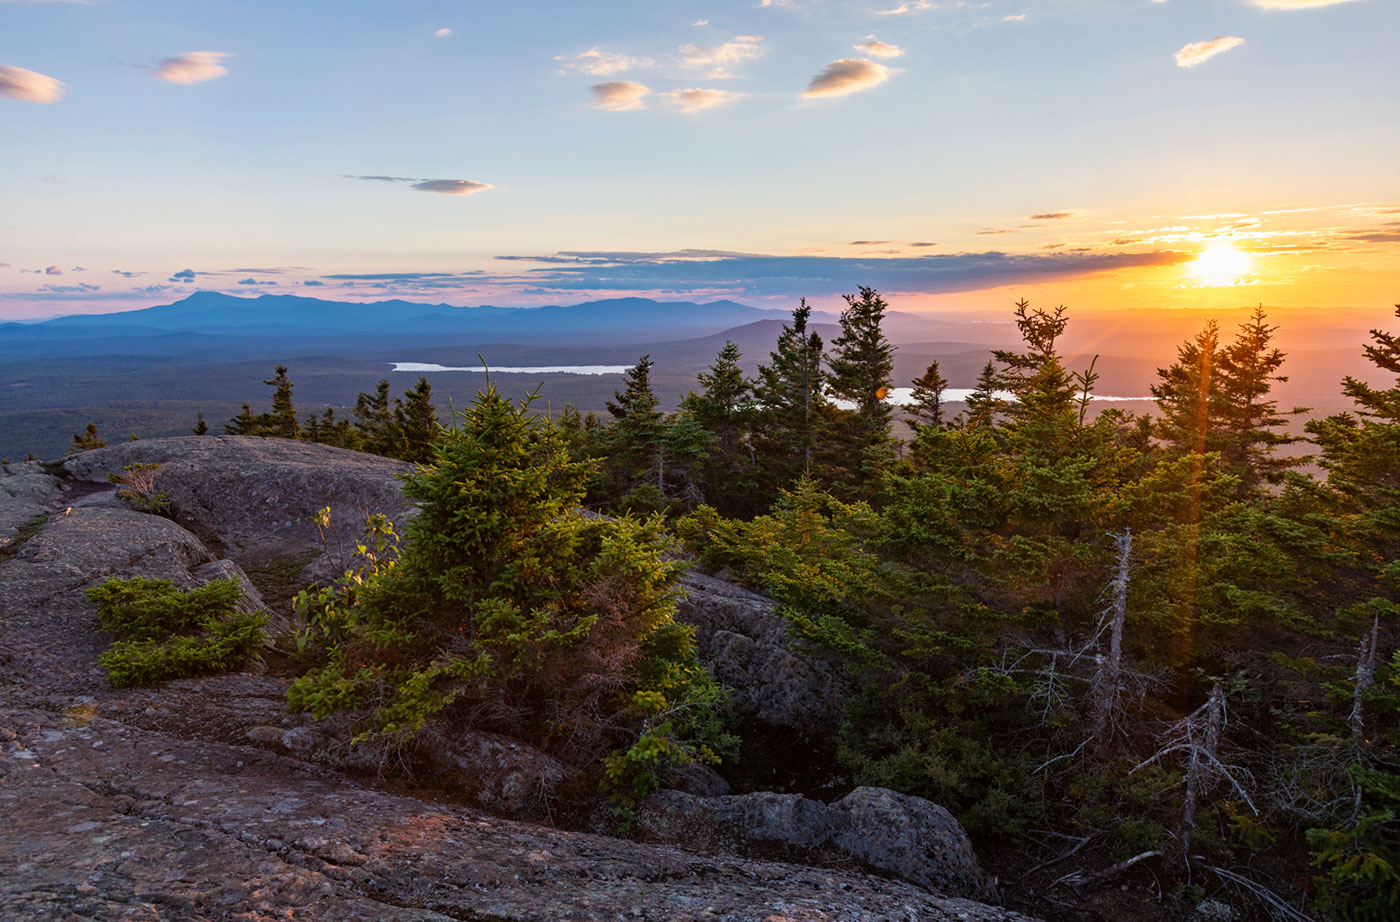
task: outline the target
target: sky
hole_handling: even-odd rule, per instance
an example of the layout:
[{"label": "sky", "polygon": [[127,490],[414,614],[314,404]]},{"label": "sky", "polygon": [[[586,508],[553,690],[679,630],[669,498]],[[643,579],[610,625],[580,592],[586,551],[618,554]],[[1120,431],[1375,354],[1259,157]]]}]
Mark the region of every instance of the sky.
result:
[{"label": "sky", "polygon": [[123,310],[175,301],[196,290],[523,306],[632,295],[790,307],[801,295],[826,308],[862,284],[877,287],[898,310],[1005,309],[1020,296],[1084,309],[1209,308],[1373,309],[1400,301],[1400,76],[1400,4],[1392,0],[809,0],[545,2],[140,2],[136,0],[0,0],[0,320]]}]

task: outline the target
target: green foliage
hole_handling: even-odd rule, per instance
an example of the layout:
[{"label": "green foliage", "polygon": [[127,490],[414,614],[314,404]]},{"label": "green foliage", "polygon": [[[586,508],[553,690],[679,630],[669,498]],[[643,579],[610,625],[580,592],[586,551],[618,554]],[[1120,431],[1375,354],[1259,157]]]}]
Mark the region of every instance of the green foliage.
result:
[{"label": "green foliage", "polygon": [[360,560],[335,586],[299,600],[313,628],[307,644],[322,665],[292,683],[288,705],[320,715],[355,707],[364,713],[357,739],[406,743],[430,725],[439,732],[469,726],[509,732],[586,769],[599,770],[616,790],[636,790],[667,762],[713,759],[722,747],[714,716],[723,694],[695,660],[689,629],[673,622],[678,565],[662,558],[666,545],[658,519],[600,519],[578,511],[590,467],[571,457],[556,427],[488,387],[435,446],[434,461],[406,480],[405,493],[423,506],[397,559],[388,523],[372,520]]},{"label": "green foliage", "polygon": [[74,454],[107,446],[106,440],[102,439],[94,422],[89,422],[84,433],[73,435],[69,453]]},{"label": "green foliage", "polygon": [[167,493],[156,488],[156,477],[161,468],[160,463],[140,463],[124,466],[122,474],[108,473],[107,482],[119,485],[117,496],[125,501],[135,510],[153,513],[165,513],[171,508],[171,500]]},{"label": "green foliage", "polygon": [[255,655],[262,644],[266,614],[241,612],[234,609],[243,593],[236,579],[216,580],[191,590],[181,591],[166,579],[109,579],[85,593],[97,607],[101,627],[119,637],[99,659],[114,687],[149,684],[169,679],[201,675],[237,668]]},{"label": "green foliage", "polygon": [[1367,797],[1368,805],[1354,824],[1342,829],[1313,829],[1308,831],[1308,841],[1313,850],[1313,865],[1326,873],[1318,879],[1322,905],[1334,918],[1348,922],[1387,922],[1400,914],[1400,774],[1353,765],[1352,775]]},{"label": "green foliage", "polygon": [[49,514],[45,513],[35,517],[20,525],[10,539],[0,544],[0,563],[14,556],[24,544],[33,538],[50,518]]}]

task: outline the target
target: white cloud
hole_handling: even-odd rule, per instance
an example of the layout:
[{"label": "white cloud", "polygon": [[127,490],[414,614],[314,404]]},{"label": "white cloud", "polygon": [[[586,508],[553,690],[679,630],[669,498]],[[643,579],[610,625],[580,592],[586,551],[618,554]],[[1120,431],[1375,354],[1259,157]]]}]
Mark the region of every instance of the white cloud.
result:
[{"label": "white cloud", "polygon": [[764,40],[761,36],[742,35],[722,44],[706,48],[691,44],[681,46],[678,50],[681,65],[688,69],[706,71],[705,76],[710,79],[726,79],[734,76],[729,68],[763,56],[767,49],[762,44]]},{"label": "white cloud", "polygon": [[64,83],[54,78],[37,72],[14,66],[0,65],[0,95],[8,98],[42,104],[50,104],[58,101],[64,93]]},{"label": "white cloud", "polygon": [[606,51],[596,46],[578,54],[556,56],[555,60],[561,62],[567,69],[591,76],[609,76],[640,67],[649,67],[655,64],[654,59],[633,57],[622,53]]},{"label": "white cloud", "polygon": [[1178,66],[1185,68],[1194,67],[1215,56],[1230,50],[1242,44],[1245,40],[1235,36],[1223,36],[1204,41],[1189,43],[1176,52],[1174,56]]},{"label": "white cloud", "polygon": [[424,180],[413,184],[411,188],[416,190],[451,195],[469,195],[495,188],[490,184],[466,180],[454,179],[434,179],[432,180]]},{"label": "white cloud", "polygon": [[651,92],[650,87],[631,81],[612,81],[594,85],[590,89],[593,95],[592,105],[597,108],[614,111],[639,109],[644,107],[643,98]]},{"label": "white cloud", "polygon": [[1007,22],[1022,22],[1026,20],[1028,14],[1022,13],[1023,14],[1008,15],[1002,18]]},{"label": "white cloud", "polygon": [[1253,0],[1254,5],[1268,9],[1302,9],[1315,8],[1336,5],[1351,0]]},{"label": "white cloud", "polygon": [[886,58],[898,57],[904,55],[904,49],[899,46],[886,43],[872,38],[868,41],[852,46],[855,50],[863,52],[875,57]]},{"label": "white cloud", "polygon": [[447,27],[436,29],[433,34],[437,37],[446,37],[452,34],[453,30]]},{"label": "white cloud", "polygon": [[891,9],[887,10],[877,11],[877,15],[903,15],[913,12],[920,12],[935,8],[937,4],[928,0],[908,0]]},{"label": "white cloud", "polygon": [[658,94],[683,112],[688,113],[712,108],[738,98],[743,95],[717,89],[689,88]]},{"label": "white cloud", "polygon": [[226,74],[228,70],[220,62],[223,58],[230,57],[230,53],[210,51],[192,51],[164,59],[152,70],[156,77],[173,83],[189,85],[218,78]]},{"label": "white cloud", "polygon": [[709,25],[709,20],[701,18],[691,24],[695,27],[701,27]]},{"label": "white cloud", "polygon": [[832,62],[819,74],[812,79],[807,90],[802,94],[804,98],[815,98],[841,96],[872,88],[886,81],[893,73],[888,67],[866,59],[839,59]]}]

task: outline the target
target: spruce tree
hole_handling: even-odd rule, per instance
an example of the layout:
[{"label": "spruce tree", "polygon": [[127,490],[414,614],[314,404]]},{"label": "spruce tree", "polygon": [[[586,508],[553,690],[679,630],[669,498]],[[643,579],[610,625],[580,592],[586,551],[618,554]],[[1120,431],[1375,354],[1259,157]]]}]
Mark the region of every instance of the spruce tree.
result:
[{"label": "spruce tree", "polygon": [[1005,402],[997,395],[1000,388],[1000,382],[994,362],[989,359],[980,373],[973,390],[966,400],[967,416],[963,426],[970,428],[990,426],[994,423],[997,413],[1001,411]]},{"label": "spruce tree", "polygon": [[202,412],[198,412],[196,425],[192,429],[193,434],[200,435],[206,435],[209,430],[207,423],[204,418]]},{"label": "spruce tree", "polygon": [[936,360],[931,362],[923,374],[912,381],[913,389],[907,415],[907,422],[917,435],[921,427],[928,426],[937,429],[944,425],[945,402],[943,395],[950,382],[940,374],[939,364]]},{"label": "spruce tree", "polygon": [[395,444],[394,421],[390,405],[388,379],[380,379],[374,394],[361,392],[358,397],[353,412],[356,428],[362,437],[361,442],[364,451],[388,455]]},{"label": "spruce tree", "polygon": [[1234,341],[1221,352],[1217,380],[1221,399],[1219,409],[1223,460],[1241,480],[1241,493],[1246,495],[1256,492],[1265,484],[1280,484],[1286,470],[1299,466],[1305,459],[1298,457],[1278,457],[1277,449],[1299,442],[1299,438],[1280,431],[1290,417],[1306,412],[1302,407],[1281,413],[1277,400],[1269,398],[1273,385],[1289,380],[1278,372],[1285,359],[1284,353],[1271,345],[1277,326],[1269,325],[1261,304],[1240,328]]},{"label": "spruce tree", "polygon": [[394,428],[397,444],[393,456],[416,463],[426,463],[432,456],[432,445],[438,435],[439,428],[432,400],[432,388],[426,377],[420,377],[416,387],[404,393],[404,399],[395,398],[394,419]]},{"label": "spruce tree", "polygon": [[99,434],[95,422],[89,422],[84,433],[73,435],[69,453],[77,453],[98,448],[104,447],[108,444]]},{"label": "spruce tree", "polygon": [[262,383],[275,388],[267,434],[277,437],[294,439],[298,437],[300,430],[292,400],[292,385],[287,376],[287,367],[279,365],[275,370],[274,378]]},{"label": "spruce tree", "polygon": [[625,373],[625,388],[614,393],[614,400],[606,402],[606,407],[614,420],[605,437],[608,472],[614,498],[618,499],[642,482],[653,484],[661,497],[665,496],[665,465],[663,448],[664,420],[650,382],[650,371],[654,364],[648,355],[643,355],[637,364]]},{"label": "spruce tree", "polygon": [[823,340],[817,332],[807,330],[811,309],[803,298],[792,314],[792,322],[783,326],[768,364],[760,367],[755,392],[757,408],[754,437],[767,496],[770,500],[777,497],[777,489],[791,482],[811,463],[819,424],[828,411],[823,367]]},{"label": "spruce tree", "polygon": [[840,316],[841,333],[832,343],[832,351],[828,361],[830,372],[829,386],[832,394],[854,404],[851,431],[854,437],[851,447],[858,452],[889,441],[893,408],[886,400],[892,387],[893,348],[882,330],[882,323],[887,304],[873,288],[861,286],[859,296],[845,295],[847,308]]},{"label": "spruce tree", "polygon": [[231,435],[249,436],[265,434],[262,419],[253,414],[249,403],[245,401],[239,414],[223,426],[224,432]]}]

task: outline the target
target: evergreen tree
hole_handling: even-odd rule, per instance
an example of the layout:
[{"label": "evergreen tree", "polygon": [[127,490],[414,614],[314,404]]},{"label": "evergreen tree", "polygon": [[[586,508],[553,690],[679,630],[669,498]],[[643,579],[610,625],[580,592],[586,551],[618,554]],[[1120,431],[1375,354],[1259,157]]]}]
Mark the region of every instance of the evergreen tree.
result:
[{"label": "evergreen tree", "polygon": [[940,374],[939,364],[936,360],[931,362],[923,374],[912,381],[913,389],[907,416],[907,422],[916,434],[925,426],[940,428],[944,425],[945,402],[943,395],[950,382]]},{"label": "evergreen tree", "polygon": [[882,330],[882,323],[887,304],[872,288],[861,286],[859,298],[846,294],[847,309],[840,315],[841,334],[832,342],[832,351],[828,361],[830,370],[829,387],[832,394],[854,404],[854,409],[840,415],[848,421],[849,448],[859,453],[889,443],[893,410],[887,399],[892,386],[893,348]]},{"label": "evergreen tree", "polygon": [[1151,392],[1161,412],[1157,426],[1157,435],[1168,447],[1170,453],[1177,455],[1192,453],[1200,455],[1221,449],[1221,432],[1211,421],[1219,416],[1212,404],[1217,404],[1215,377],[1221,360],[1218,325],[1211,319],[1194,338],[1178,347],[1178,360],[1166,369],[1158,369],[1159,382],[1151,386]]},{"label": "evergreen tree", "polygon": [[613,400],[605,404],[614,421],[605,436],[606,464],[613,498],[618,499],[643,482],[651,484],[661,499],[665,498],[664,419],[650,383],[650,371],[654,364],[648,355],[643,355],[637,364],[626,372],[624,390],[615,392]]},{"label": "evergreen tree", "polygon": [[395,443],[394,421],[389,394],[390,386],[387,379],[380,379],[374,394],[361,392],[358,397],[353,412],[356,428],[360,434],[363,451],[386,455],[392,451]]},{"label": "evergreen tree", "polygon": [[193,434],[200,435],[206,435],[209,430],[207,423],[202,415],[202,412],[198,412],[196,425],[192,429]]},{"label": "evergreen tree", "polygon": [[1220,394],[1219,409],[1222,434],[1222,459],[1239,478],[1243,496],[1255,492],[1267,484],[1277,485],[1282,482],[1285,471],[1300,465],[1306,459],[1299,457],[1277,457],[1276,450],[1301,440],[1280,431],[1290,417],[1306,412],[1302,407],[1281,413],[1276,399],[1269,398],[1273,384],[1286,382],[1288,377],[1277,374],[1285,359],[1284,353],[1271,345],[1276,326],[1269,325],[1261,304],[1240,328],[1234,341],[1220,353],[1217,384]]},{"label": "evergreen tree", "polygon": [[262,417],[254,416],[249,403],[245,401],[239,414],[223,426],[224,432],[231,435],[250,436],[264,434],[265,421]]},{"label": "evergreen tree", "polygon": [[791,482],[811,463],[818,429],[829,409],[825,392],[825,374],[822,367],[823,341],[817,332],[807,330],[811,309],[803,298],[792,314],[792,322],[783,326],[768,364],[760,367],[754,395],[758,406],[754,434],[765,498],[775,498],[779,488]]},{"label": "evergreen tree", "polygon": [[97,427],[94,422],[89,422],[84,433],[73,435],[69,453],[78,453],[89,450],[105,447],[108,443],[99,436]]},{"label": "evergreen tree", "polygon": [[439,428],[432,400],[431,386],[426,377],[421,377],[413,389],[406,391],[403,400],[395,398],[394,419],[394,431],[397,441],[397,447],[393,454],[400,459],[418,463],[425,463],[431,458],[433,442],[437,439]]},{"label": "evergreen tree", "polygon": [[964,424],[968,429],[992,425],[1005,403],[997,394],[1000,389],[1000,380],[994,362],[989,359],[980,373],[973,390],[966,399],[967,415]]},{"label": "evergreen tree", "polygon": [[742,453],[747,420],[752,408],[751,394],[753,385],[744,375],[738,363],[742,353],[732,341],[727,341],[713,364],[696,376],[703,391],[688,398],[687,406],[699,424],[710,430],[718,441],[719,450],[726,460],[733,460]]},{"label": "evergreen tree", "polygon": [[274,378],[262,383],[274,388],[272,410],[268,423],[268,430],[265,434],[277,437],[294,439],[299,436],[300,427],[296,417],[292,399],[293,386],[287,378],[287,367],[279,365],[275,370]]}]

